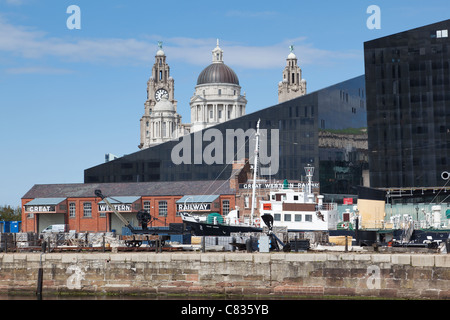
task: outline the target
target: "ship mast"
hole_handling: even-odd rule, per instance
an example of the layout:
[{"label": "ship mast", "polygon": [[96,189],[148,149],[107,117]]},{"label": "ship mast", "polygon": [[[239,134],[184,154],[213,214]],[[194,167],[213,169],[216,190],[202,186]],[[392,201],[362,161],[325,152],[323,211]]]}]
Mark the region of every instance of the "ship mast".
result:
[{"label": "ship mast", "polygon": [[257,168],[258,164],[259,144],[259,134],[260,136],[259,129],[260,119],[258,119],[257,126],[256,137],[256,141],[254,155],[254,171],[253,176],[252,197],[251,218],[251,223],[253,226],[254,218],[254,213],[256,205],[256,184]]},{"label": "ship mast", "polygon": [[308,180],[306,188],[306,192],[307,202],[311,203],[312,202],[313,202],[312,187],[312,179],[314,172],[314,167],[308,164],[307,167],[304,168],[306,173],[307,178]]}]

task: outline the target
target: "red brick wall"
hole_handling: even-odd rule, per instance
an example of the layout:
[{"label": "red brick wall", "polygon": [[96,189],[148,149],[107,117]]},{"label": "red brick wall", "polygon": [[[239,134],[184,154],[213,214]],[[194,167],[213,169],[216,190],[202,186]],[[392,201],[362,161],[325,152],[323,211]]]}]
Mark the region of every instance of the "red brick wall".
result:
[{"label": "red brick wall", "polygon": [[[152,226],[157,227],[167,225],[170,223],[182,223],[181,217],[176,217],[176,201],[182,198],[181,196],[149,196],[141,198],[141,207],[144,208],[144,201],[150,201],[150,212],[151,216],[159,220],[154,220]],[[159,207],[159,201],[167,201],[167,216],[160,216]]]},{"label": "red brick wall", "polygon": [[[150,214],[159,220],[154,221],[152,226],[164,226],[165,222],[167,226],[170,223],[182,223],[182,220],[180,216],[176,216],[177,210],[176,202],[183,197],[179,196],[170,196],[172,197],[164,196],[157,196],[153,197],[142,197],[142,208],[144,208],[144,201],[150,201]],[[215,208],[214,202],[211,208],[211,212],[218,212],[223,215],[222,208],[222,200],[230,200],[230,211],[235,208],[235,195],[221,195],[216,202],[219,208]],[[167,217],[161,216],[159,214],[159,201],[167,201]]]},{"label": "red brick wall", "polygon": [[25,204],[29,202],[34,199],[22,199],[22,224],[21,229],[22,227],[22,232],[37,232],[36,219],[29,219],[28,216],[29,212],[25,212]]},{"label": "red brick wall", "polygon": [[[110,217],[108,213],[106,216],[100,216],[100,212],[98,210],[98,206],[99,198],[88,197],[90,198],[67,198],[67,207],[66,222],[68,225],[69,230],[75,230],[78,232],[105,232],[109,231],[109,221]],[[91,203],[92,212],[90,217],[84,217],[84,203]],[[69,217],[69,209],[70,203],[75,203],[75,208],[76,212],[74,218]]]},{"label": "red brick wall", "polygon": [[[66,210],[62,211],[57,209],[56,213],[64,213],[64,223],[68,225],[68,230],[75,230],[78,232],[83,232],[87,231],[92,232],[104,232],[109,231],[109,216],[107,213],[105,217],[101,217],[98,208],[98,198],[90,197],[88,198],[69,198],[56,207],[58,208],[61,204],[65,206]],[[35,213],[33,218],[28,218],[30,212],[25,212],[25,204],[34,199],[22,199],[22,232],[38,232],[38,215],[50,215],[53,213]],[[91,217],[84,217],[84,205],[85,201],[91,203]],[[75,208],[76,212],[74,218],[69,217],[69,207],[70,203],[75,203]]]}]

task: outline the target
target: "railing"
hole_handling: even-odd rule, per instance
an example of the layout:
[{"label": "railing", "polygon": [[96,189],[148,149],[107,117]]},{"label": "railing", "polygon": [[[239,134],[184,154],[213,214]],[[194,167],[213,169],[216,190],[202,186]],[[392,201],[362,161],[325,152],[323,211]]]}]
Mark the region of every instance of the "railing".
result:
[{"label": "railing", "polygon": [[325,203],[321,205],[322,206],[318,205],[316,206],[316,210],[324,210],[328,211],[337,210],[337,203]]},{"label": "railing", "polygon": [[387,222],[383,220],[378,220],[374,221],[365,221],[367,222],[361,221],[361,227],[365,229],[391,229],[393,228],[393,224],[389,222]]}]

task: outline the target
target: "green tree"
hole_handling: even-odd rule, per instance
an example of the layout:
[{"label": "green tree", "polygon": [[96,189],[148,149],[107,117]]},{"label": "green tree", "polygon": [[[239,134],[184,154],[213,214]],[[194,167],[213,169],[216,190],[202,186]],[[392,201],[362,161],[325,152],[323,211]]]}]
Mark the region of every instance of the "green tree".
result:
[{"label": "green tree", "polygon": [[0,221],[21,221],[22,217],[21,212],[21,207],[12,208],[10,205],[3,205],[5,206],[0,206]]}]

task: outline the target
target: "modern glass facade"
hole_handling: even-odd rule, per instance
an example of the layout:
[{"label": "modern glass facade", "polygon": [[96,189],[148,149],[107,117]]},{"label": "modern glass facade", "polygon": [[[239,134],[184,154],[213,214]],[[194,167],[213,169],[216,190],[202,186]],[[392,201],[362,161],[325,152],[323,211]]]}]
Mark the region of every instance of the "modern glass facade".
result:
[{"label": "modern glass facade", "polygon": [[357,194],[356,187],[364,184],[363,178],[363,171],[368,170],[367,121],[364,75],[335,85],[320,91],[318,95],[318,105],[319,147],[320,189],[322,193],[333,194]]},{"label": "modern glass facade", "polygon": [[376,188],[388,188],[431,187],[444,185],[446,181],[442,180],[441,175],[442,171],[449,171],[450,157],[450,41],[448,34],[450,27],[450,19],[441,22],[370,41],[365,43],[365,70],[367,97],[368,134],[369,140],[370,186]]},{"label": "modern glass facade", "polygon": [[[346,193],[350,190],[356,194],[355,186],[361,184],[361,168],[367,165],[367,160],[364,156],[368,151],[352,146],[353,140],[345,130],[366,128],[365,90],[364,75],[312,93],[241,117],[189,135],[177,140],[164,143],[85,170],[85,183],[173,181],[228,179],[232,173],[232,166],[229,158],[230,150],[236,160],[243,160],[237,155],[245,149],[244,158],[253,158],[252,144],[256,125],[260,118],[261,142],[260,152],[273,161],[261,166],[267,170],[265,178],[280,180],[286,179],[299,180],[304,176],[304,167],[309,164],[316,167],[314,179],[334,193]],[[237,133],[241,128],[244,135],[244,140],[228,136],[231,132]],[[346,190],[330,186],[338,180],[346,180],[342,184]],[[324,131],[330,136],[326,143],[321,142]],[[320,173],[324,165],[324,174]],[[276,152],[279,156],[275,160]]]}]

